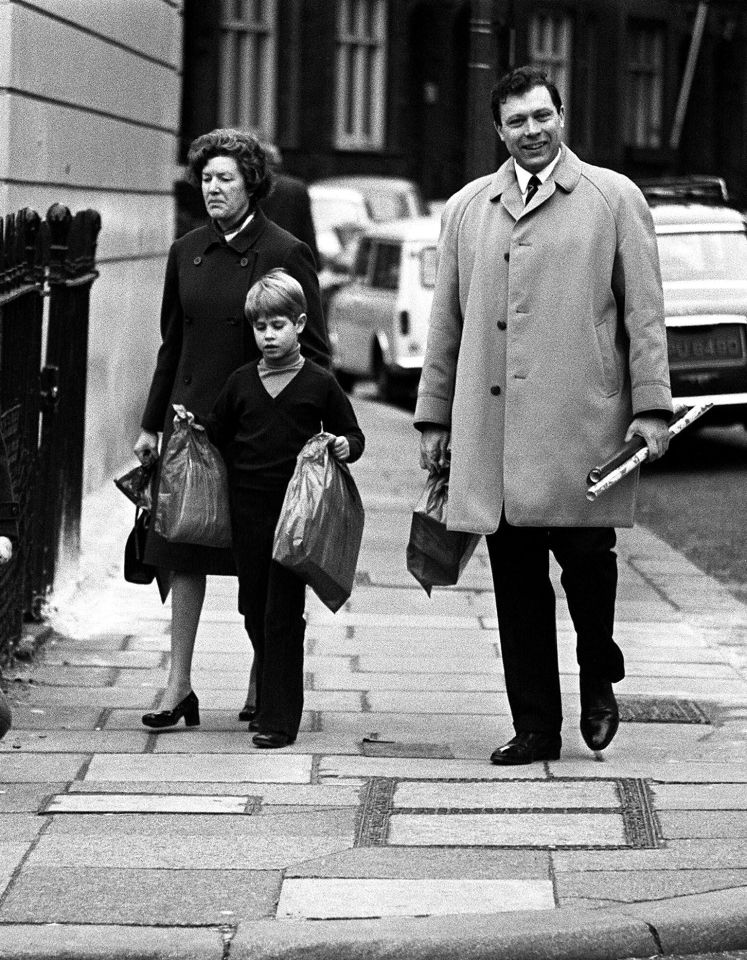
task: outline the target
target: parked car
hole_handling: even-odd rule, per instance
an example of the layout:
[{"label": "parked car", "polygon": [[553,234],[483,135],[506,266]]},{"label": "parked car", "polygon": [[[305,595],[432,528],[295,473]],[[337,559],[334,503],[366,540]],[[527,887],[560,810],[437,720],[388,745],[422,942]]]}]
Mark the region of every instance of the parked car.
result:
[{"label": "parked car", "polygon": [[349,283],[339,289],[330,300],[327,317],[332,349],[332,365],[342,385],[349,390],[357,379],[375,379],[382,398],[391,399],[415,389],[422,367],[435,279],[436,247],[441,223],[437,217],[418,217],[368,227],[359,240]]},{"label": "parked car", "polygon": [[356,240],[366,226],[376,223],[426,215],[427,209],[417,184],[409,180],[386,176],[361,176],[327,177],[312,183],[309,190],[322,265],[330,269],[350,268]]},{"label": "parked car", "polygon": [[647,181],[641,184],[651,206],[657,236],[664,291],[670,370],[674,399],[692,405],[709,400],[715,407],[705,419],[706,423],[747,423],[747,225],[741,213],[725,204],[727,194],[722,179],[710,177]]}]

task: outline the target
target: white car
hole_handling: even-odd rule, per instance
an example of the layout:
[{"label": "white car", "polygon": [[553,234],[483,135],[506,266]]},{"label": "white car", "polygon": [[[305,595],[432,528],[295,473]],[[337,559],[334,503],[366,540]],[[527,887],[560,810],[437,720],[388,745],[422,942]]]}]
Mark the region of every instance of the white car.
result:
[{"label": "white car", "polygon": [[672,178],[668,180],[646,182],[643,187],[651,206],[657,237],[663,282],[671,382],[674,399],[690,406],[703,402],[713,402],[714,408],[705,419],[712,424],[747,423],[747,228],[743,214],[726,205],[724,184],[716,178]]},{"label": "white car", "polygon": [[372,379],[378,382],[380,395],[387,400],[415,390],[422,367],[435,281],[436,249],[441,223],[437,217],[417,217],[368,227],[359,239],[349,282],[335,293],[330,300],[327,317],[332,349],[332,366],[341,384],[348,390],[358,379]]}]

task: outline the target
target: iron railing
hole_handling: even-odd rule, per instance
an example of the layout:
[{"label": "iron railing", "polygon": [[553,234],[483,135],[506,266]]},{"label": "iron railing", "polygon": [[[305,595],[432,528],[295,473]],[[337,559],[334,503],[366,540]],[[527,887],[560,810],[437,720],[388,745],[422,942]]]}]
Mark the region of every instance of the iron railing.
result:
[{"label": "iron railing", "polygon": [[[0,221],[0,428],[6,445],[15,497],[19,504],[19,539],[12,562],[0,568],[0,657],[9,656],[21,635],[23,618],[38,618],[53,584],[60,549],[75,556],[79,548],[82,489],[90,289],[96,277],[95,254],[100,218],[96,211],[84,210],[73,216],[67,208],[55,203],[42,221],[37,213],[27,208]],[[48,296],[49,310],[43,308]]]}]

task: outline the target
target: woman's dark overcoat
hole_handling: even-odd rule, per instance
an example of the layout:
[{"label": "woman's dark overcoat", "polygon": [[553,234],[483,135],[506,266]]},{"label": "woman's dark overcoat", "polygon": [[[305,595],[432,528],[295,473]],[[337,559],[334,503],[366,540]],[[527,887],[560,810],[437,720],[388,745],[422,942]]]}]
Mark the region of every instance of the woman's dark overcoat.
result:
[{"label": "woman's dark overcoat", "polygon": [[[162,341],[141,427],[149,432],[163,431],[162,453],[172,431],[173,403],[182,404],[190,411],[203,416],[208,415],[229,374],[243,364],[259,356],[252,330],[244,316],[245,297],[251,285],[272,268],[283,267],[302,285],[307,301],[307,323],[300,339],[303,354],[326,368],[329,364],[329,350],[314,261],[307,246],[269,220],[258,208],[248,226],[227,243],[212,224],[197,228],[173,243],[167,262],[161,317]],[[162,569],[188,573],[235,574],[231,550],[168,543],[151,529],[146,549],[146,561]]]}]

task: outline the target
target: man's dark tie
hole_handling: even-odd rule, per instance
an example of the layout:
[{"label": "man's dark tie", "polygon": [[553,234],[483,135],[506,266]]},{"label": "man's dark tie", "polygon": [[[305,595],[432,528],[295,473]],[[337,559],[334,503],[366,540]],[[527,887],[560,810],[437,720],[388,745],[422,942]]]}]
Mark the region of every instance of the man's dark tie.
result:
[{"label": "man's dark tie", "polygon": [[525,205],[529,203],[541,185],[541,182],[536,175],[532,175],[529,180],[526,194]]}]

